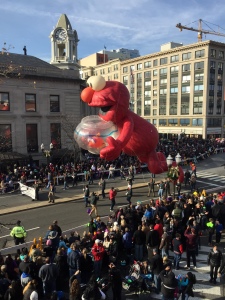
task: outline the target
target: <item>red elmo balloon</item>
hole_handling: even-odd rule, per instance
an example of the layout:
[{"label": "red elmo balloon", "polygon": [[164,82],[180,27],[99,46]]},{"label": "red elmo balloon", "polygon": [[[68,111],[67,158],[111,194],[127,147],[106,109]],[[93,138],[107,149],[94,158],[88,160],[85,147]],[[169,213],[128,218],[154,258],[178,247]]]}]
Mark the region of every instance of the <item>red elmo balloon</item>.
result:
[{"label": "red elmo balloon", "polygon": [[99,116],[106,121],[111,121],[119,128],[119,136],[116,140],[112,137],[108,137],[107,140],[108,145],[100,151],[100,157],[109,161],[116,159],[122,151],[131,156],[137,156],[140,161],[147,164],[149,169],[152,173],[157,174],[167,171],[166,159],[163,153],[159,152],[157,154],[156,149],[158,142],[158,132],[155,126],[129,110],[129,101],[130,97],[129,92],[124,84],[116,81],[108,81],[103,83],[103,77],[99,76],[91,76],[88,80],[89,87],[84,89],[80,98],[90,106],[99,108]]}]

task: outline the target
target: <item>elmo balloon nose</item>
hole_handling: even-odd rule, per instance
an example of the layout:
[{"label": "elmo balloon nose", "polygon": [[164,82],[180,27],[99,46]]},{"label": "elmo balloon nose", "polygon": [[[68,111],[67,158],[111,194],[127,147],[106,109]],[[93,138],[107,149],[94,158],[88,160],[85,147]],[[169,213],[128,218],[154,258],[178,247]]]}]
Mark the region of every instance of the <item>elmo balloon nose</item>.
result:
[{"label": "elmo balloon nose", "polygon": [[82,101],[86,103],[90,103],[92,99],[92,97],[95,91],[90,87],[85,88],[82,92],[81,95],[81,97]]}]

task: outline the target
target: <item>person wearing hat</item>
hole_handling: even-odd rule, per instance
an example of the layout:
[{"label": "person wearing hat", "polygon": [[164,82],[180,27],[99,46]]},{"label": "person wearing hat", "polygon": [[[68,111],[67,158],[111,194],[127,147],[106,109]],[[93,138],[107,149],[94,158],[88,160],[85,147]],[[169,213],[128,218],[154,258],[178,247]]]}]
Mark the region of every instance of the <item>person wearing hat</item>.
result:
[{"label": "person wearing hat", "polygon": [[22,221],[18,220],[15,227],[11,230],[10,235],[11,236],[14,238],[15,245],[17,245],[25,243],[25,242],[24,238],[25,239],[27,235],[26,231],[22,225],[21,227],[21,222]]},{"label": "person wearing hat", "polygon": [[105,254],[105,250],[103,246],[103,242],[101,240],[97,239],[96,239],[91,251],[92,254],[94,258],[94,273],[96,277],[96,278],[100,277],[101,273],[103,258]]}]

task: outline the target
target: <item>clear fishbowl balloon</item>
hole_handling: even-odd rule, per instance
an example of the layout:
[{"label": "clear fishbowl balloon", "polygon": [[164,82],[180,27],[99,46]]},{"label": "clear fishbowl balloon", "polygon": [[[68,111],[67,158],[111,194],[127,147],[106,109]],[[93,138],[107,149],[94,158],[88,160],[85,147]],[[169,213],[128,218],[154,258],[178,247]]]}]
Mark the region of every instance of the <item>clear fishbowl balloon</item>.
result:
[{"label": "clear fishbowl balloon", "polygon": [[119,136],[119,132],[117,127],[113,122],[109,121],[105,121],[102,119],[97,115],[91,115],[93,116],[88,116],[82,119],[81,121],[76,128],[74,132],[74,137],[80,147],[87,150],[91,153],[95,154],[99,154],[101,149],[105,148],[108,145],[106,139],[110,136],[114,138],[115,139]]}]

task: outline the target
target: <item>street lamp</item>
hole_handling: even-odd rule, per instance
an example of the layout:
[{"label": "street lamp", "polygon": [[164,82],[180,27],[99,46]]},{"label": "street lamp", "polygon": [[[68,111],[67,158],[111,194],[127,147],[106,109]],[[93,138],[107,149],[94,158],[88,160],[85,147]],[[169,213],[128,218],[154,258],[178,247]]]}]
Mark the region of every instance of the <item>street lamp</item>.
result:
[{"label": "street lamp", "polygon": [[50,142],[49,149],[50,150],[45,150],[45,147],[43,143],[42,143],[40,147],[42,152],[46,158],[47,160],[47,167],[49,164],[49,159],[52,155],[52,151],[54,147],[55,146],[51,143]]},{"label": "street lamp", "polygon": [[168,168],[168,171],[167,176],[173,183],[173,188],[174,200],[175,198],[175,188],[176,182],[179,177],[179,165],[181,161],[181,157],[179,153],[178,153],[175,158],[175,159],[177,166],[173,166],[173,159],[171,155],[168,156],[166,160]]}]

